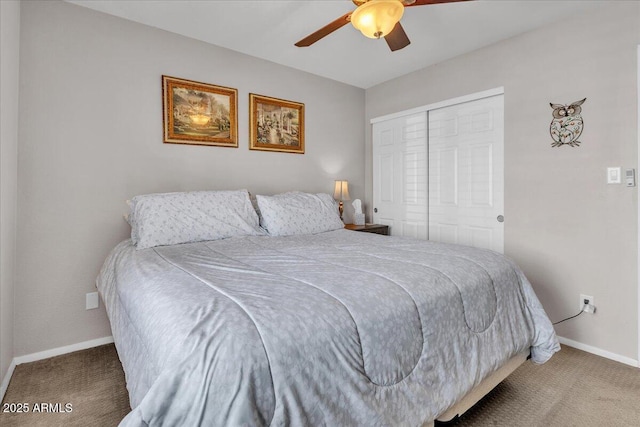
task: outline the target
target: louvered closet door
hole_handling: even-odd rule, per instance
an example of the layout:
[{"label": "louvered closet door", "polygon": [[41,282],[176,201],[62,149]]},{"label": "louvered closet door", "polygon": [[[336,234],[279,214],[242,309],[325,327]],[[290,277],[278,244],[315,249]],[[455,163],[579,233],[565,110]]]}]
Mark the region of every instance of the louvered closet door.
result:
[{"label": "louvered closet door", "polygon": [[412,237],[426,239],[428,230],[427,204],[428,200],[427,162],[427,114],[424,112],[373,124],[373,196],[374,208],[373,219],[374,223],[389,225],[391,235]]},{"label": "louvered closet door", "polygon": [[504,112],[503,95],[501,95],[429,111],[429,239],[491,249],[502,253],[504,244],[503,210],[504,206],[503,158],[504,154],[503,130]]}]

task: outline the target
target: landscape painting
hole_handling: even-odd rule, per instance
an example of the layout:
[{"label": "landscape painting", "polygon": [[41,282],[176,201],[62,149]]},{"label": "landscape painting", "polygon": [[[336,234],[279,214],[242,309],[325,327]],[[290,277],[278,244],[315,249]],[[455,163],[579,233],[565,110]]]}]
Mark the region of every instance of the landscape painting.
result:
[{"label": "landscape painting", "polygon": [[163,75],[163,105],[164,143],[172,143],[237,147],[237,89],[218,86],[171,77]]},{"label": "landscape painting", "polygon": [[303,154],[305,149],[304,144],[304,104],[295,102],[253,94],[250,94],[250,149],[255,150],[287,152]]}]

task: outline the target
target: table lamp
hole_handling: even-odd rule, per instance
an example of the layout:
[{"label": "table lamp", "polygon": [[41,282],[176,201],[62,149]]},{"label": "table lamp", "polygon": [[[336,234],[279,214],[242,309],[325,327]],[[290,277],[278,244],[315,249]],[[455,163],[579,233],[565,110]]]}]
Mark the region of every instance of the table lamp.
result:
[{"label": "table lamp", "polygon": [[340,217],[342,220],[343,210],[343,201],[347,201],[351,199],[350,198],[348,188],[348,181],[344,180],[336,180],[334,190],[334,199],[339,201],[339,209]]}]

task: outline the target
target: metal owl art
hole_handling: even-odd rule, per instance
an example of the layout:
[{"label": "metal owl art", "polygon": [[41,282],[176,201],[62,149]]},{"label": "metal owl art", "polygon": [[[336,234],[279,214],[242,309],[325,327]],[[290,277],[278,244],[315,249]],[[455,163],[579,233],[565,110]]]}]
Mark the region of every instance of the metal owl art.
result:
[{"label": "metal owl art", "polygon": [[582,143],[578,140],[583,130],[584,126],[581,114],[582,109],[581,105],[586,101],[586,97],[583,100],[577,101],[569,105],[556,104],[550,103],[551,108],[553,108],[553,119],[550,125],[550,134],[553,140],[552,147],[559,147],[563,145],[568,145],[572,147],[577,147]]}]

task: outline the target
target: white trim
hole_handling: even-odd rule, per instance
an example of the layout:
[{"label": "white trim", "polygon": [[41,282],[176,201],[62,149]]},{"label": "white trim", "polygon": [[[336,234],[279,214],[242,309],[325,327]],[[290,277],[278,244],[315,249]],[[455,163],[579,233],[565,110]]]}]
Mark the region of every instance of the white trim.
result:
[{"label": "white trim", "polygon": [[[637,306],[638,326],[638,360],[640,360],[640,198],[638,201],[638,260],[637,264],[638,274],[638,290],[637,294],[638,300]],[[638,127],[638,161],[636,169],[636,181],[638,178],[638,172],[640,169],[640,45],[639,43],[638,48],[637,64],[638,62],[637,73],[637,86],[638,94],[637,92],[638,115],[637,123]]]},{"label": "white trim", "polygon": [[464,103],[498,95],[504,95],[504,86],[495,88],[458,97],[410,109],[370,119],[370,123],[373,124],[378,122],[390,120],[402,117],[408,115],[415,114],[449,106]]},{"label": "white trim", "polygon": [[3,399],[13,373],[17,365],[28,363],[61,355],[91,348],[115,342],[112,336],[107,337],[99,338],[70,345],[21,356],[13,358],[9,368],[2,382],[0,393],[0,401]]},{"label": "white trim", "polygon": [[16,366],[24,363],[28,363],[53,357],[77,351],[99,346],[115,342],[112,336],[100,338],[70,345],[21,356],[14,358]]},{"label": "white trim", "polygon": [[4,400],[3,399],[14,371],[16,366],[15,359],[13,359],[5,376],[0,387],[0,401]]},{"label": "white trim", "polygon": [[631,358],[614,353],[595,347],[588,345],[566,338],[558,336],[559,343],[593,354],[631,366],[636,367],[640,367],[639,361]]}]

